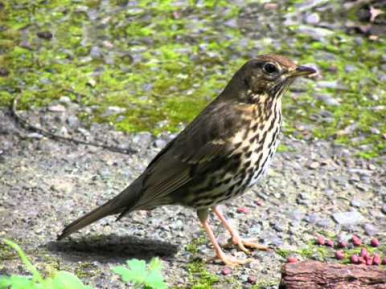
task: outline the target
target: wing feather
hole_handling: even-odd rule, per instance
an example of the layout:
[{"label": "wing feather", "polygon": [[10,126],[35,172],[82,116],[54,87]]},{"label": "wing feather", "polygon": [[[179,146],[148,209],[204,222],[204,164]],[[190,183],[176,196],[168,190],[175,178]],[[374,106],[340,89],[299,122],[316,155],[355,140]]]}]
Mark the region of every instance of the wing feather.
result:
[{"label": "wing feather", "polygon": [[138,203],[137,207],[150,207],[158,201],[164,199],[202,173],[220,158],[227,156],[232,149],[232,144],[230,140],[235,133],[241,128],[242,122],[241,112],[234,108],[235,104],[230,102],[217,103],[214,101],[183,131],[156,156],[144,172],[143,193]]}]

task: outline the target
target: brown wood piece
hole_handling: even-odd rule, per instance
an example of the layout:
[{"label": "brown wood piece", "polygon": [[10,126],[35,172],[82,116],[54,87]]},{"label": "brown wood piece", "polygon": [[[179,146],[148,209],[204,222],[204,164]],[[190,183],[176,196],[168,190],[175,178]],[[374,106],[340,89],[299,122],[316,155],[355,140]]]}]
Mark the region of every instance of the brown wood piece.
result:
[{"label": "brown wood piece", "polygon": [[288,263],[283,266],[282,277],[279,289],[371,289],[386,289],[386,266],[348,265],[327,263],[316,261],[301,261],[303,262],[292,263]]}]

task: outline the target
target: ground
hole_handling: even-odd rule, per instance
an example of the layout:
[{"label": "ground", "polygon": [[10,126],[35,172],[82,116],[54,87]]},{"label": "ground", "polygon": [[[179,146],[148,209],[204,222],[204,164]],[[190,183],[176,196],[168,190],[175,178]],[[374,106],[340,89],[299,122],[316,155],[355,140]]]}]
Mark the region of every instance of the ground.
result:
[{"label": "ground", "polygon": [[[270,171],[263,181],[243,196],[224,206],[226,215],[244,236],[257,238],[260,242],[274,248],[269,252],[253,252],[254,262],[244,267],[236,268],[227,276],[222,275],[223,266],[219,264],[203,264],[198,260],[204,260],[213,253],[194,212],[188,209],[179,207],[163,207],[150,212],[136,212],[117,223],[113,216],[104,219],[61,242],[56,241],[57,236],[66,224],[117,194],[137,176],[141,173],[151,159],[173,135],[165,133],[158,138],[146,133],[125,134],[105,125],[94,124],[88,129],[79,123],[76,129],[71,128],[68,124],[74,104],[54,102],[51,106],[24,113],[33,124],[39,120],[49,128],[57,127],[59,132],[80,138],[85,136],[91,140],[133,148],[139,151],[132,155],[125,155],[90,146],[77,145],[55,141],[17,126],[7,110],[0,111],[2,149],[0,171],[1,178],[0,187],[0,236],[15,240],[25,249],[29,257],[45,274],[54,268],[74,272],[86,283],[99,288],[119,288],[124,286],[109,269],[131,258],[146,259],[160,255],[164,268],[163,273],[170,286],[190,288],[198,284],[205,284],[206,288],[222,288],[226,285],[233,288],[253,286],[246,281],[252,275],[262,287],[279,284],[280,269],[285,261],[284,255],[291,253],[299,258],[320,258],[312,243],[320,234],[329,237],[348,239],[352,234],[376,236],[382,242],[386,241],[383,229],[386,225],[385,211],[386,195],[384,174],[386,167],[384,157],[368,160],[353,157],[357,150],[323,141],[309,142],[288,138],[283,138],[281,150],[276,156]],[[16,255],[1,253],[0,272],[8,274],[22,274],[27,272]],[[210,220],[220,241],[225,242],[228,237],[217,220]],[[243,259],[247,256],[231,248],[227,253]],[[247,213],[238,213],[237,208],[247,208]],[[331,251],[326,257],[334,257]]]},{"label": "ground", "polygon": [[[238,288],[243,287],[276,288],[280,278],[280,270],[286,256],[292,255],[300,259],[331,259],[334,252],[314,245],[316,236],[347,239],[354,234],[363,236],[367,243],[372,235],[385,244],[386,206],[385,172],[386,164],[386,108],[385,3],[381,1],[351,1],[295,0],[273,3],[266,1],[184,1],[67,0],[39,1],[20,0],[0,2],[0,238],[9,238],[20,244],[44,275],[58,269],[72,271],[87,284],[100,288],[119,288],[125,286],[110,269],[128,259],[149,259],[160,255],[164,266],[163,273],[169,285],[180,288]],[[316,78],[297,80],[283,99],[284,126],[281,146],[266,177],[245,195],[225,205],[226,215],[245,237],[254,237],[273,248],[270,252],[253,252],[254,263],[225,273],[223,265],[202,263],[213,251],[193,211],[178,207],[163,207],[150,212],[135,212],[118,223],[111,216],[58,243],[56,237],[66,224],[117,194],[139,175],[155,155],[212,99],[221,91],[234,72],[249,58],[266,53],[282,54],[302,65],[309,65],[319,70]],[[20,97],[19,108],[31,123],[62,135],[139,151],[131,155],[119,154],[105,149],[53,140],[18,125],[10,114],[9,107],[16,96]],[[17,256],[4,247],[0,247],[0,274],[27,274]],[[211,217],[211,223],[219,240],[224,243],[228,237],[218,222]],[[227,253],[244,259],[246,255],[230,248]],[[385,255],[385,245],[379,249]]]}]

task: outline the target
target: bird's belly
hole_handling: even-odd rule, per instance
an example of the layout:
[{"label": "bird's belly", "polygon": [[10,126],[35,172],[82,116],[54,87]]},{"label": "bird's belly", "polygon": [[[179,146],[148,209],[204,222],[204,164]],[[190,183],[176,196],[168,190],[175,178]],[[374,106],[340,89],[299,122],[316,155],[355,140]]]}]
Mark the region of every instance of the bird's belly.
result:
[{"label": "bird's belly", "polygon": [[247,187],[250,187],[256,184],[265,174],[270,165],[272,158],[273,157],[267,156],[267,159],[261,168],[256,168],[256,170],[250,175],[252,175],[250,180],[247,185]]},{"label": "bird's belly", "polygon": [[[263,145],[263,148],[260,153],[255,153],[251,155],[251,162],[254,166],[252,171],[248,177],[248,181],[246,184],[247,187],[250,187],[254,185],[259,181],[261,177],[265,175],[271,163],[273,156],[275,153],[279,142],[276,134],[273,138],[265,141]],[[258,145],[257,143],[251,147],[255,151]]]}]

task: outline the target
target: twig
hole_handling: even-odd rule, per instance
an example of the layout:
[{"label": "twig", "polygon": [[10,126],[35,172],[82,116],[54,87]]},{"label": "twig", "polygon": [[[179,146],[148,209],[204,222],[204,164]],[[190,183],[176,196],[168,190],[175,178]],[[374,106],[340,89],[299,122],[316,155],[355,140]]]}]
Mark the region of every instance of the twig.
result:
[{"label": "twig", "polygon": [[37,132],[43,135],[52,139],[57,140],[75,143],[76,144],[80,144],[93,146],[102,148],[110,151],[128,155],[136,153],[137,151],[130,149],[125,149],[117,147],[102,144],[94,142],[80,140],[80,139],[73,138],[61,136],[50,132],[44,129],[36,127],[30,123],[25,119],[18,114],[17,110],[17,106],[19,99],[20,95],[18,95],[14,98],[11,110],[11,112],[17,122],[26,128]]}]

